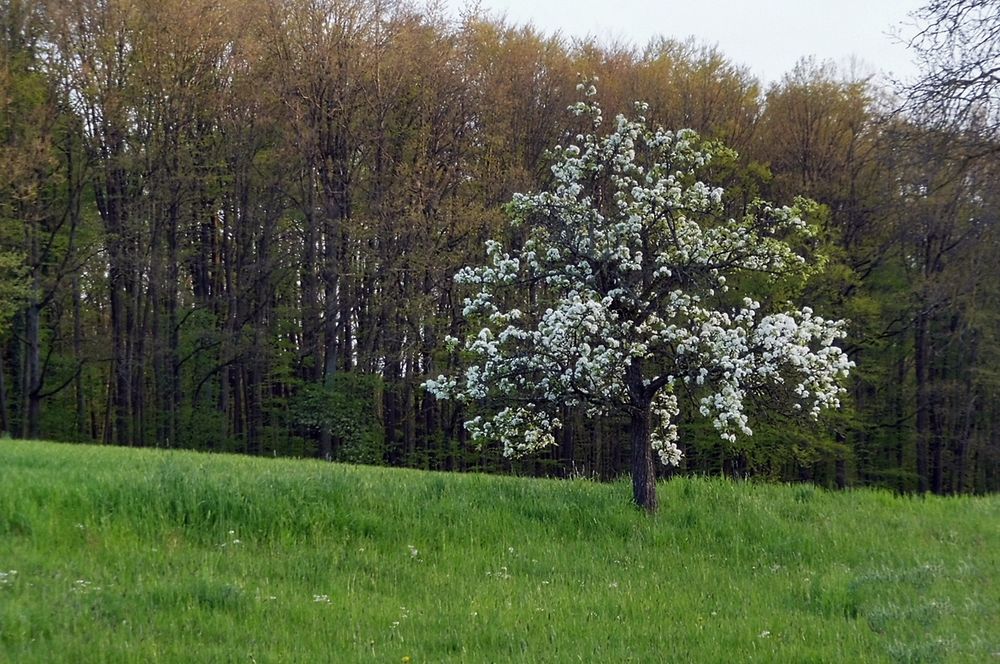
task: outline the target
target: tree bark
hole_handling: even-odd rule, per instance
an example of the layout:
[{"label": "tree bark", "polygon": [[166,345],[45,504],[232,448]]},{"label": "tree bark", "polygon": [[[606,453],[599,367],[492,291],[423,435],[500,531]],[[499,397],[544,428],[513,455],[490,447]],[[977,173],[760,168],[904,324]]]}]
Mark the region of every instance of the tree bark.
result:
[{"label": "tree bark", "polygon": [[8,401],[6,389],[4,370],[4,353],[2,348],[0,348],[0,438],[10,433],[10,423],[8,415]]},{"label": "tree bark", "polygon": [[[103,185],[95,185],[96,194],[108,237],[107,244],[109,266],[108,271],[108,282],[111,324],[111,343],[113,350],[112,368],[114,376],[111,405],[114,435],[108,437],[120,446],[131,445],[130,416],[131,410],[130,391],[131,365],[129,359],[129,349],[130,317],[128,313],[128,298],[129,286],[125,232],[126,223],[124,209],[124,175],[120,168],[112,167],[107,168],[106,181]],[[116,144],[113,153],[117,156],[122,149]]]},{"label": "tree bark", "polygon": [[651,442],[651,412],[650,403],[633,408],[630,425],[630,433],[632,449],[632,469],[633,493],[635,504],[650,513],[656,512],[658,506]]},{"label": "tree bark", "polygon": [[42,385],[41,373],[40,320],[40,305],[36,302],[32,302],[26,312],[26,337],[27,353],[25,378],[23,391],[25,407],[25,413],[22,423],[22,437],[28,439],[35,439],[39,437],[40,421],[40,405],[41,399],[40,392]]},{"label": "tree bark", "polygon": [[632,455],[631,473],[633,482],[633,494],[634,502],[649,513],[655,512],[658,507],[651,441],[651,403],[654,395],[644,381],[640,360],[632,359],[626,371],[626,383],[631,401],[630,416],[630,432]]},{"label": "tree bark", "polygon": [[920,492],[926,492],[929,487],[929,466],[930,410],[931,406],[928,382],[928,373],[929,347],[927,314],[922,311],[917,316],[915,328],[914,345],[914,354],[916,410],[916,465]]},{"label": "tree bark", "polygon": [[[79,275],[75,275],[72,281],[73,313],[73,345],[74,357],[78,365],[82,366],[83,360],[83,336],[82,295]],[[86,403],[84,390],[83,371],[79,370],[75,378],[74,383],[76,432],[78,440],[85,440],[88,436],[87,432]]]},{"label": "tree bark", "polygon": [[165,407],[166,412],[161,415],[166,421],[167,447],[178,446],[179,404],[181,398],[179,309],[180,269],[179,240],[180,228],[180,203],[175,199],[170,206],[169,224],[167,238],[167,273],[166,283],[167,335],[166,366],[167,376],[165,382],[167,397]]}]

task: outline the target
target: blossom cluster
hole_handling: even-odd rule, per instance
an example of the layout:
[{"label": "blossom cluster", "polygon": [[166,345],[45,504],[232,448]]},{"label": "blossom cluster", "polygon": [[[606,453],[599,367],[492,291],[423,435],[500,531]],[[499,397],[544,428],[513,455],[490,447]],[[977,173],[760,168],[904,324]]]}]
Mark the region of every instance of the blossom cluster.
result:
[{"label": "blossom cluster", "polygon": [[652,413],[656,419],[656,425],[651,434],[651,444],[654,451],[664,465],[676,466],[681,463],[682,453],[677,445],[678,435],[677,427],[674,421],[679,412],[678,398],[671,392],[664,390],[658,393],[652,405]]},{"label": "blossom cluster", "polygon": [[[598,105],[582,100],[570,110],[591,117],[594,133],[577,135],[577,144],[556,148],[553,185],[546,191],[515,195],[508,208],[513,223],[525,230],[520,250],[506,250],[496,240],[486,243],[487,264],[462,269],[454,279],[474,289],[462,310],[475,329],[460,345],[472,360],[462,375],[429,379],[424,386],[437,397],[504,405],[493,417],[478,416],[465,424],[475,440],[499,440],[506,456],[524,455],[555,443],[557,406],[583,406],[591,416],[646,406],[655,419],[650,442],[663,463],[676,465],[681,459],[676,423],[679,390],[695,394],[700,410],[725,440],[752,434],[747,413],[748,396],[764,384],[787,384],[798,405],[815,417],[824,408],[837,407],[852,362],[834,342],[844,336],[844,323],[816,316],[808,307],[761,314],[761,302],[729,291],[778,278],[806,278],[811,260],[795,251],[788,238],[810,235],[808,200],[783,208],[758,200],[739,216],[726,216],[725,191],[700,179],[712,161],[734,157],[728,148],[703,140],[691,130],[672,132],[647,127],[640,104],[636,121],[618,115],[608,135],[597,135],[603,119]],[[625,380],[629,371],[643,374],[640,389]]]},{"label": "blossom cluster", "polygon": [[486,420],[479,416],[465,423],[474,440],[497,440],[502,444],[504,456],[510,457],[521,456],[555,444],[553,431],[561,427],[561,422],[555,417],[536,407],[534,403],[530,402],[520,407],[506,407],[490,419]]}]

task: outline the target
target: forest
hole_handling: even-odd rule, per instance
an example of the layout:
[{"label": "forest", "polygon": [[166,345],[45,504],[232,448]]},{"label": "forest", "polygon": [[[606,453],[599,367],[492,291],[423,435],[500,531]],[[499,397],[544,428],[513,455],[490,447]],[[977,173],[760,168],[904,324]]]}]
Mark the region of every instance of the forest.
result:
[{"label": "forest", "polygon": [[800,195],[816,201],[824,263],[799,298],[825,316],[847,320],[844,349],[854,363],[841,408],[814,421],[775,409],[758,409],[754,435],[725,439],[693,416],[698,404],[679,403],[681,464],[666,472],[807,481],[830,487],[876,486],[904,492],[977,493],[1000,490],[1000,97],[1000,1],[935,0],[915,16],[923,27],[910,45],[924,72],[915,84],[894,87],[830,63],[804,59],[774,84],[764,85],[717,47],[662,38],[641,46],[550,35],[469,9],[457,20],[441,9],[384,0],[0,0],[0,434],[11,437],[301,457],[427,469],[616,478],[629,469],[628,422],[566,406],[555,446],[515,461],[469,437],[464,403],[436,399],[422,384],[469,361],[444,341],[469,332],[463,304],[472,291],[453,277],[464,266],[482,264],[488,239],[513,246],[525,240],[506,220],[513,194],[541,190],[552,182],[553,149],[577,133],[578,121],[569,111],[582,81],[594,81],[607,118],[645,101],[650,124],[690,129],[735,151],[712,168],[727,190],[727,209],[744,210],[759,198],[790,205]]}]

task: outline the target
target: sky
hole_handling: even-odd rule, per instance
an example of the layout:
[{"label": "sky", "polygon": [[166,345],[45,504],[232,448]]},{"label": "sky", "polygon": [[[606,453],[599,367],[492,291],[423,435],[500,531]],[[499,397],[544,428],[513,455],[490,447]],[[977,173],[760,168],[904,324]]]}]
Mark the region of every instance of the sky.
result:
[{"label": "sky", "polygon": [[[503,15],[516,24],[530,22],[548,34],[557,31],[566,36],[596,36],[606,41],[624,40],[643,45],[656,35],[685,39],[692,36],[700,43],[714,45],[734,63],[745,66],[766,84],[778,80],[804,56],[814,56],[820,60],[832,60],[840,66],[848,66],[853,57],[860,66],[859,74],[891,73],[899,80],[917,73],[906,47],[891,36],[894,30],[906,37],[914,31],[908,13],[925,4],[926,0],[502,0],[480,0],[479,6],[492,14]],[[448,6],[456,12],[466,4],[465,0],[445,0]]]}]

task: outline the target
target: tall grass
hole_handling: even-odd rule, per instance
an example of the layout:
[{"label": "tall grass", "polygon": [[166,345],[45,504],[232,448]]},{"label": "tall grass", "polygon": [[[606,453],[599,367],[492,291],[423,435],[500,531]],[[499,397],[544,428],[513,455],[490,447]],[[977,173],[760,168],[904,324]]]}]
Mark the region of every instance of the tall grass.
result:
[{"label": "tall grass", "polygon": [[306,462],[0,440],[0,662],[321,662],[563,661],[1000,662],[1000,497],[903,497],[872,491],[832,493],[806,486],[777,486],[693,478],[661,484],[661,513],[651,518],[630,506],[628,485],[442,474]]}]

